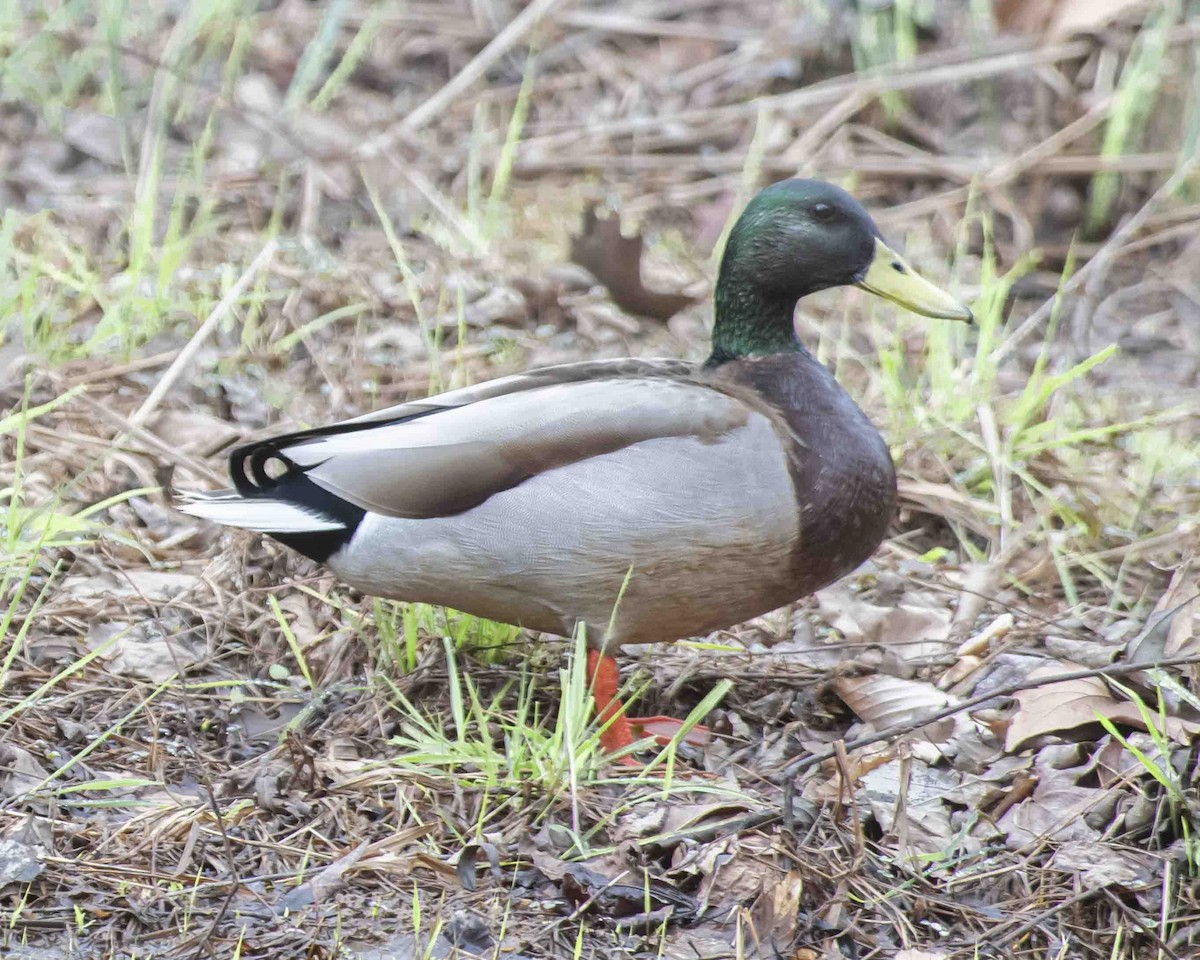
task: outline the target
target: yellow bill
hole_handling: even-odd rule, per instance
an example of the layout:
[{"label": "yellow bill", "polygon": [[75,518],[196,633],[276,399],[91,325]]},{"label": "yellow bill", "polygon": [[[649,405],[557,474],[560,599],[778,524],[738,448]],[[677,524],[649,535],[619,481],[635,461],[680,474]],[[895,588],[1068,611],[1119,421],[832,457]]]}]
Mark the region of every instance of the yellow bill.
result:
[{"label": "yellow bill", "polygon": [[920,276],[897,254],[880,239],[876,239],[875,254],[864,278],[856,286],[922,315],[935,318],[972,322],[973,316],[970,309],[941,289]]}]

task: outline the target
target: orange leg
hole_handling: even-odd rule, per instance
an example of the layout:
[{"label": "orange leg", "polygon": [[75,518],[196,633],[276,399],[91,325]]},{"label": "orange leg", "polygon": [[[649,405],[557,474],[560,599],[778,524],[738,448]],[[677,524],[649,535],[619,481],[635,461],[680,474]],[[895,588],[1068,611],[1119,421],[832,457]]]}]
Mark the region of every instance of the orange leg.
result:
[{"label": "orange leg", "polygon": [[600,736],[601,744],[607,752],[615,752],[631,745],[635,740],[629,720],[624,714],[624,706],[617,696],[619,685],[619,672],[616,659],[592,650],[588,650],[588,677],[592,688],[598,724],[603,725],[615,717]]},{"label": "orange leg", "polygon": [[[663,716],[630,718],[625,715],[623,703],[618,699],[619,673],[616,661],[611,656],[588,650],[588,677],[592,687],[598,723],[603,725],[615,717],[601,734],[601,745],[610,753],[626,748],[642,735],[649,735],[665,745],[679,729],[683,721]],[[697,724],[684,738],[689,744],[706,745],[711,739],[710,730]]]}]

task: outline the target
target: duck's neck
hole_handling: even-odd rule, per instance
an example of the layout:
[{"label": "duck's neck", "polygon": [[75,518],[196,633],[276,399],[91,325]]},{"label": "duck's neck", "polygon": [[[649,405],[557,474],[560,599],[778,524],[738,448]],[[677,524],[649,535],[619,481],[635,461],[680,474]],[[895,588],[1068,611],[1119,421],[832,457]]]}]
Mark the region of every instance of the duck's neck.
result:
[{"label": "duck's neck", "polygon": [[706,365],[712,367],[739,357],[764,356],[805,351],[795,332],[793,316],[798,297],[794,295],[776,295],[766,291],[736,270],[721,269],[714,296],[715,318],[712,339],[712,353]]}]

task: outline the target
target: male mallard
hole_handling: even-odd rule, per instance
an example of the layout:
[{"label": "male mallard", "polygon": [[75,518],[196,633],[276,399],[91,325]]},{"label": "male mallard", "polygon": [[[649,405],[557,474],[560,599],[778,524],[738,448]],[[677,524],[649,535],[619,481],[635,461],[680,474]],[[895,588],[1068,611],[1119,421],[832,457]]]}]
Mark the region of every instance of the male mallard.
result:
[{"label": "male mallard", "polygon": [[670,359],[587,361],[539,369],[384,409],[343,422],[241,446],[230,457],[234,490],[196,495],[181,508],[192,515],[267,534],[308,556],[367,594],[447,606],[538,631],[570,636],[578,623],[586,624],[590,674],[605,747],[613,751],[634,742],[631,724],[662,733],[672,721],[625,718],[613,654],[621,645],[709,634],[801,598],[860,565],[881,542],[893,512],[897,484],[888,448],[871,423],[826,368],[805,351],[794,331],[793,312],[799,297],[851,283],[926,316],[971,321],[970,310],[922,278],[886,245],[870,216],[847,192],[821,181],[791,179],[767,187],[750,202],[730,234],[717,281],[711,355],[702,365]]}]

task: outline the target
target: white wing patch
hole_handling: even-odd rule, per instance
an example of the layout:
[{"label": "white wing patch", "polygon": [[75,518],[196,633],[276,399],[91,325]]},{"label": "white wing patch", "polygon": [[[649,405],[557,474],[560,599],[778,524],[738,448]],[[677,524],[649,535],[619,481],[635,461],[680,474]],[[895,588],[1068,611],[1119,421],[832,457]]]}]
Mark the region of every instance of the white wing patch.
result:
[{"label": "white wing patch", "polygon": [[178,509],[187,514],[225,525],[265,533],[311,533],[346,529],[344,524],[319,515],[294,504],[278,500],[259,498],[244,499],[236,495],[226,495],[209,498],[195,495],[179,504]]}]

